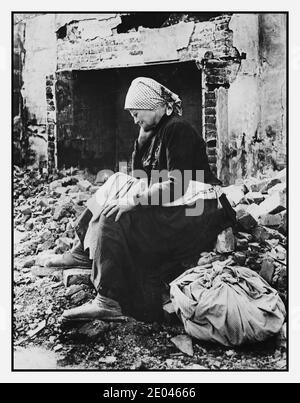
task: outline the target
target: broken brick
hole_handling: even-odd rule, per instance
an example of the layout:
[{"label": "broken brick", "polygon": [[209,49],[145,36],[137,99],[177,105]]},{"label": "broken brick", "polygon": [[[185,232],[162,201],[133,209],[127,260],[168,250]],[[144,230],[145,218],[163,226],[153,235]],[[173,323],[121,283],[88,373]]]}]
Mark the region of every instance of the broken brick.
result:
[{"label": "broken brick", "polygon": [[267,185],[270,180],[269,179],[265,179],[261,180],[254,178],[249,178],[244,181],[245,186],[246,186],[250,193],[251,192],[261,192],[262,189]]},{"label": "broken brick", "polygon": [[29,219],[24,225],[25,230],[27,231],[31,231],[34,227],[34,223],[33,221]]},{"label": "broken brick", "polygon": [[236,236],[239,238],[244,239],[245,239],[249,242],[251,242],[253,237],[252,236],[251,234],[243,232],[238,232]]},{"label": "broken brick", "polygon": [[32,214],[32,210],[31,210],[30,206],[26,205],[21,207],[20,208],[20,212],[24,215],[30,215]]},{"label": "broken brick", "polygon": [[260,273],[259,271],[260,276],[266,280],[269,284],[271,284],[275,269],[274,262],[272,258],[265,258],[262,263]]},{"label": "broken brick", "polygon": [[247,256],[245,253],[241,252],[235,252],[233,256],[234,260],[237,265],[244,266],[245,262],[246,262]]},{"label": "broken brick", "polygon": [[56,196],[60,196],[64,194],[66,194],[67,190],[65,187],[59,186],[57,187],[53,190],[53,194]]},{"label": "broken brick", "polygon": [[286,168],[284,168],[274,175],[275,180],[276,179],[278,179],[282,182],[286,182],[286,178],[287,174],[286,172]]},{"label": "broken brick", "polygon": [[221,256],[216,254],[212,252],[208,253],[206,253],[206,255],[201,256],[198,261],[197,264],[199,266],[209,265],[214,262],[218,260],[220,260]]},{"label": "broken brick", "polygon": [[60,180],[54,180],[56,181],[51,182],[49,186],[50,191],[52,191],[63,184],[62,183]]},{"label": "broken brick", "polygon": [[76,305],[83,302],[88,296],[88,294],[83,290],[81,290],[75,293],[70,297],[70,301],[74,304],[76,304]]},{"label": "broken brick", "polygon": [[278,229],[281,233],[286,234],[287,232],[287,211],[285,210],[281,212],[280,215],[282,219],[282,221]]},{"label": "broken brick", "polygon": [[279,245],[277,245],[275,249],[277,254],[277,259],[280,260],[284,261],[286,258],[286,250],[283,246]]},{"label": "broken brick", "polygon": [[77,185],[80,190],[84,192],[88,191],[89,189],[92,185],[88,180],[82,180],[78,182]]},{"label": "broken brick", "polygon": [[78,331],[78,335],[85,338],[93,340],[96,339],[106,333],[110,326],[109,323],[99,320],[94,320],[94,321],[87,323],[80,327]]},{"label": "broken brick", "polygon": [[235,243],[235,238],[231,227],[229,227],[221,232],[218,236],[215,248],[218,253],[228,253],[234,251]]},{"label": "broken brick", "polygon": [[260,192],[249,192],[243,197],[247,198],[245,199],[252,203],[259,204],[265,199],[265,195],[264,197]]},{"label": "broken brick", "polygon": [[270,238],[270,234],[266,228],[262,226],[258,225],[252,232],[253,237],[255,241],[260,243],[265,241]]},{"label": "broken brick", "polygon": [[73,240],[69,238],[65,237],[60,237],[56,242],[57,245],[60,250],[60,253],[63,253],[71,249],[73,245]]},{"label": "broken brick", "polygon": [[54,248],[55,247],[55,243],[53,239],[48,239],[48,240],[43,243],[44,244],[39,245],[38,250],[41,251],[47,251]]},{"label": "broken brick", "polygon": [[248,248],[248,241],[245,239],[240,239],[236,238],[236,249],[239,250],[247,250]]},{"label": "broken brick", "polygon": [[75,176],[70,176],[72,177],[66,177],[60,180],[61,181],[61,185],[65,187],[74,186],[77,184],[78,180]]},{"label": "broken brick", "polygon": [[38,205],[42,207],[48,207],[49,204],[48,203],[46,199],[41,199],[40,201],[39,199]]},{"label": "broken brick", "polygon": [[179,350],[188,355],[192,357],[194,354],[193,348],[192,341],[191,337],[187,335],[179,335],[170,339],[170,340]]},{"label": "broken brick", "polygon": [[27,257],[24,261],[22,265],[22,268],[30,268],[35,265],[36,258],[31,256],[30,256],[28,257]]},{"label": "broken brick", "polygon": [[74,285],[69,286],[66,291],[65,294],[65,295],[68,299],[70,297],[74,294],[84,289],[85,285],[81,284],[82,285],[76,284],[72,284]]},{"label": "broken brick", "polygon": [[278,289],[281,293],[285,293],[287,289],[287,272],[286,267],[282,267],[280,271],[280,272],[277,284]]},{"label": "broken brick", "polygon": [[63,281],[65,286],[67,287],[74,284],[87,284],[87,286],[90,282],[90,278],[91,270],[87,269],[67,269],[69,270],[64,270],[63,275]]},{"label": "broken brick", "polygon": [[286,192],[284,191],[277,191],[273,193],[272,194],[272,195],[266,199],[259,205],[260,215],[260,216],[272,213],[275,214],[280,212],[286,209]]},{"label": "broken brick", "polygon": [[78,193],[79,191],[79,187],[76,185],[72,185],[74,186],[68,186],[67,188],[67,192],[70,193]]},{"label": "broken brick", "polygon": [[51,236],[51,231],[48,230],[44,230],[40,235],[40,241],[42,242],[46,242]]},{"label": "broken brick", "polygon": [[269,189],[273,187],[279,183],[281,183],[281,180],[278,178],[274,178],[270,180],[267,180],[267,183],[260,189],[261,193],[266,194],[267,194]]},{"label": "broken brick", "polygon": [[247,213],[251,214],[256,221],[258,221],[258,220],[260,216],[260,210],[259,205],[258,205],[254,203],[246,207],[246,209]]},{"label": "broken brick", "polygon": [[277,184],[268,190],[268,194],[271,195],[275,192],[277,191],[282,192],[286,192],[286,184],[284,183],[279,183]]},{"label": "broken brick", "polygon": [[69,203],[59,205],[56,207],[53,215],[53,219],[56,221],[58,221],[62,218],[66,217],[66,216],[71,214],[74,213],[74,208],[72,203],[71,202],[67,202]]},{"label": "broken brick", "polygon": [[44,267],[38,266],[35,266],[31,267],[31,272],[33,276],[38,277],[45,277],[52,276],[56,271],[57,273],[57,268]]},{"label": "broken brick", "polygon": [[244,230],[248,231],[254,228],[257,224],[257,222],[253,215],[248,212],[245,208],[238,208],[236,218],[241,227],[245,229]]},{"label": "broken brick", "polygon": [[269,227],[278,227],[282,224],[283,220],[282,215],[278,214],[268,214],[261,216],[259,220],[259,224]]},{"label": "broken brick", "polygon": [[244,186],[242,185],[232,185],[221,189],[225,193],[228,200],[231,204],[234,207],[238,205],[241,200],[244,196]]},{"label": "broken brick", "polygon": [[76,197],[76,201],[78,205],[83,205],[86,201],[90,199],[91,196],[85,193],[78,193]]}]

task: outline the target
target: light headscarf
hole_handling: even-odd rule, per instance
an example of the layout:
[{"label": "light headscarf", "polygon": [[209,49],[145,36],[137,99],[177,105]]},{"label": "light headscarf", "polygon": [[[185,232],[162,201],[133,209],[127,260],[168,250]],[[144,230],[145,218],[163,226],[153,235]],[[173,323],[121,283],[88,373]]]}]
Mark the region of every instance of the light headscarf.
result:
[{"label": "light headscarf", "polygon": [[127,93],[125,101],[125,105],[124,109],[132,109],[153,110],[159,107],[159,106],[166,105],[169,110],[171,109],[177,115],[181,116],[182,114],[181,100],[178,95],[174,93],[164,86],[156,81],[150,78],[144,77],[138,77],[132,81],[131,85]]}]

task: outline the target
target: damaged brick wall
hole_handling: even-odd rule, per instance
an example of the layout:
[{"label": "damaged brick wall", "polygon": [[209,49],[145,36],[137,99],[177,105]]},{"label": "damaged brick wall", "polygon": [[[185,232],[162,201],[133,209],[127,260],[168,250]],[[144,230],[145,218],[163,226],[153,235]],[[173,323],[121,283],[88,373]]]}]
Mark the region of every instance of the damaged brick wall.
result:
[{"label": "damaged brick wall", "polygon": [[[96,20],[92,24],[90,20],[72,22],[65,27],[65,37],[57,39],[57,70],[83,70],[140,65],[150,62],[147,47],[152,40],[161,41],[163,56],[167,62],[168,58],[176,61],[197,60],[201,55],[201,49],[211,50],[215,57],[230,56],[233,50],[231,45],[232,41],[231,35],[228,29],[229,16],[223,15],[211,21],[182,23],[159,29],[152,29],[140,27],[138,31],[118,34],[114,28],[118,21],[115,16],[101,21]],[[166,47],[166,40],[170,46]]]},{"label": "damaged brick wall", "polygon": [[[50,74],[49,76],[46,76],[46,92],[47,112],[46,127],[48,151],[48,161],[47,166],[48,172],[52,172],[56,169],[57,165],[57,139],[56,132],[57,134],[56,119],[56,110],[57,112],[56,103],[56,98],[55,94],[56,86],[56,82],[54,74]],[[45,161],[41,168],[46,168],[46,161]]]},{"label": "damaged brick wall", "polygon": [[24,113],[22,92],[21,91],[23,83],[23,77],[22,77],[25,53],[24,47],[25,25],[22,21],[14,20],[14,35],[13,58],[13,158],[14,164],[22,164],[27,158],[28,151],[29,147],[28,140],[24,135],[24,124],[25,118]]}]

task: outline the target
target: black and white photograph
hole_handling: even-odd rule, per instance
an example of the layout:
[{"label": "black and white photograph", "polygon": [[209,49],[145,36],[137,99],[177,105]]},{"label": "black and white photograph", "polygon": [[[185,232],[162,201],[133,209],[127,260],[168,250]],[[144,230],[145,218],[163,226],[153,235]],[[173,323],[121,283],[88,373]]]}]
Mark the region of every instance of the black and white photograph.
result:
[{"label": "black and white photograph", "polygon": [[[288,89],[289,79],[289,11],[200,11],[176,11],[128,11],[124,10],[98,11],[11,11],[11,163],[12,243],[11,372],[18,373],[29,371],[73,372],[140,373],[204,373],[260,372],[285,373],[289,371],[289,273],[296,268],[289,265]],[[112,389],[105,397],[131,397]],[[187,389],[181,397],[195,397],[193,389]]]}]

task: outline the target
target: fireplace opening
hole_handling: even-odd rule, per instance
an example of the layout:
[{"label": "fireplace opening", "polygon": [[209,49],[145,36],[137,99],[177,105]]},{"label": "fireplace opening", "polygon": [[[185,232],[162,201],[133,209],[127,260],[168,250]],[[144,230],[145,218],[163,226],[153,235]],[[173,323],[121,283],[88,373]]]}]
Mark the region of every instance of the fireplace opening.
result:
[{"label": "fireplace opening", "polygon": [[151,77],[169,88],[181,97],[183,106],[183,117],[187,120],[201,133],[202,121],[201,73],[194,62],[175,63],[122,68],[84,71],[61,72],[57,73],[56,90],[57,120],[57,155],[59,168],[74,166],[81,168],[88,168],[93,174],[102,169],[118,170],[119,161],[126,161],[129,165],[134,141],[138,137],[139,128],[135,125],[129,112],[124,110],[124,103],[126,94],[132,80],[139,76]]}]

